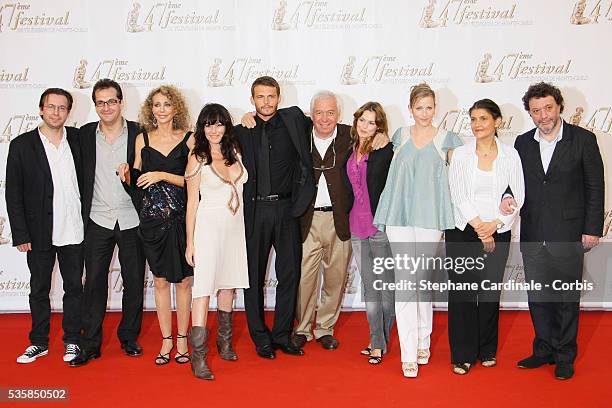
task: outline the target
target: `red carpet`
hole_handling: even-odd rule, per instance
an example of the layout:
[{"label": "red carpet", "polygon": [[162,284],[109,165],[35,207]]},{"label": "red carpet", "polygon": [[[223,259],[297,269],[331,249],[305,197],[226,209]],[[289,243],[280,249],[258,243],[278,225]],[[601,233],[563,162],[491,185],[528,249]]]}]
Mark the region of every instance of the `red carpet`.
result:
[{"label": "red carpet", "polygon": [[[146,312],[141,343],[146,353],[140,358],[129,358],[121,353],[115,333],[120,314],[108,313],[104,326],[105,336],[101,358],[81,368],[68,368],[62,360],[61,315],[53,314],[49,355],[27,365],[18,365],[14,359],[25,349],[30,322],[28,314],[0,314],[2,349],[0,357],[0,387],[67,387],[70,393],[68,403],[20,403],[13,406],[131,407],[273,407],[277,406],[362,407],[412,406],[437,407],[516,407],[527,406],[610,407],[612,395],[611,379],[612,313],[584,311],[581,315],[578,358],[575,377],[567,382],[553,379],[553,365],[529,371],[515,368],[516,361],[530,354],[532,328],[528,312],[504,311],[500,320],[500,343],[497,367],[486,369],[476,365],[466,377],[451,374],[445,312],[435,312],[431,363],[421,368],[417,379],[406,379],[401,374],[399,344],[395,334],[389,351],[380,366],[369,366],[365,357],[359,356],[359,351],[368,341],[367,323],[363,312],[342,313],[336,332],[341,344],[337,351],[325,351],[316,343],[307,344],[303,358],[281,354],[273,361],[264,360],[256,356],[246,328],[244,313],[236,313],[236,350],[240,358],[239,362],[226,362],[219,358],[214,347],[208,359],[217,380],[210,382],[194,379],[189,366],[173,363],[157,368],[153,362],[161,342],[155,314]],[[216,320],[213,312],[211,322]]]}]

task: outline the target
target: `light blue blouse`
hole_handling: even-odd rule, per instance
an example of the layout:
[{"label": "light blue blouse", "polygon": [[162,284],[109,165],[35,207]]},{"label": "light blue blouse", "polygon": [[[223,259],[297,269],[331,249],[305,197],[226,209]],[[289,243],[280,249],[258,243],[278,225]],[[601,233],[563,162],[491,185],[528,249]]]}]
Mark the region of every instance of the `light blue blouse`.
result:
[{"label": "light blue blouse", "polygon": [[[455,224],[448,179],[448,167],[438,152],[433,141],[418,150],[414,144],[410,136],[401,149],[395,156],[392,161],[384,190],[381,196],[373,222],[376,227],[384,232],[385,226],[412,226],[429,229],[442,230],[455,228]],[[441,147],[444,153],[464,144],[455,132],[447,132]],[[394,133],[392,140],[395,152],[400,148],[401,140],[401,128]]]}]

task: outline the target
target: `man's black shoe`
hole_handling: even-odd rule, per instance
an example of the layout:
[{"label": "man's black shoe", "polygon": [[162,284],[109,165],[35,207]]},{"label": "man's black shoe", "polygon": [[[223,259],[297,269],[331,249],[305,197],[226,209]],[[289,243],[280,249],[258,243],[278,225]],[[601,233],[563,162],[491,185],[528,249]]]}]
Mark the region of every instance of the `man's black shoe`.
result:
[{"label": "man's black shoe", "polygon": [[558,363],[555,369],[555,377],[560,380],[565,380],[569,379],[573,377],[574,373],[573,365],[570,363]]},{"label": "man's black shoe", "polygon": [[290,355],[300,356],[304,355],[304,351],[300,348],[295,345],[290,343],[284,344],[273,343],[272,346],[275,350],[280,350],[284,353]]},{"label": "man's black shoe", "polygon": [[272,346],[268,345],[262,345],[264,346],[260,346],[256,347],[256,351],[258,355],[259,356],[263,358],[270,359],[274,359],[276,358],[276,354]]},{"label": "man's black shoe", "polygon": [[554,360],[550,357],[541,357],[533,355],[519,361],[517,364],[518,367],[521,368],[531,369],[539,367],[546,364],[554,364]]},{"label": "man's black shoe", "polygon": [[315,340],[320,343],[321,343],[321,346],[325,349],[330,350],[334,350],[338,348],[339,344],[338,340],[331,335],[325,335]]},{"label": "man's black shoe", "polygon": [[143,353],[142,347],[135,341],[129,340],[131,341],[126,341],[121,343],[121,349],[123,349],[126,355],[134,357],[137,356],[141,356]]},{"label": "man's black shoe", "polygon": [[70,367],[78,367],[87,364],[91,360],[101,357],[100,349],[91,350],[81,349],[78,355],[68,363]]}]

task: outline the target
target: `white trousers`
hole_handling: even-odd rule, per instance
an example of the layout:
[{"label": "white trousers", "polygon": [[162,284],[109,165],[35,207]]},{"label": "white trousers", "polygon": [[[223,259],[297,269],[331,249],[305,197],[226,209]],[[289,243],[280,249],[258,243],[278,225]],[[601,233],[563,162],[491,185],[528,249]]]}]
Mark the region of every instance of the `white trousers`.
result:
[{"label": "white trousers", "polygon": [[[398,334],[400,342],[402,362],[417,362],[417,349],[430,349],[430,336],[432,332],[433,314],[432,301],[401,301],[402,295],[396,295],[396,301],[395,305]],[[401,253],[406,253],[410,256],[419,257],[432,257],[436,255],[437,245],[441,241],[442,231],[409,226],[405,227],[393,226],[386,226],[386,232],[394,254]],[[426,271],[416,271],[419,276],[427,276]]]}]

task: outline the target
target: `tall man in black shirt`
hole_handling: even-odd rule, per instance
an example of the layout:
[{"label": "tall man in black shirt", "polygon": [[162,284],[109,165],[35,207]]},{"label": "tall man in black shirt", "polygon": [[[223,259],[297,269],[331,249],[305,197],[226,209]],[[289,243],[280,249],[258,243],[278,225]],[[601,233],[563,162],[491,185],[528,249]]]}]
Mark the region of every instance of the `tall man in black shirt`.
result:
[{"label": "tall man in black shirt", "polygon": [[[244,211],[247,246],[250,288],[244,291],[245,306],[249,330],[259,356],[271,359],[275,358],[275,349],[279,349],[288,354],[303,355],[303,351],[290,340],[300,277],[300,269],[302,253],[299,220],[314,196],[315,190],[312,168],[312,161],[307,142],[308,121],[298,106],[278,110],[280,99],[280,86],[274,78],[265,76],[256,79],[251,86],[251,101],[256,110],[256,127],[250,130],[240,125],[235,128],[242,146],[243,162],[249,174],[248,182],[244,186]],[[263,289],[269,254],[273,246],[276,252],[275,268],[277,279],[275,315],[272,331],[267,327],[264,320],[264,296]]]}]

